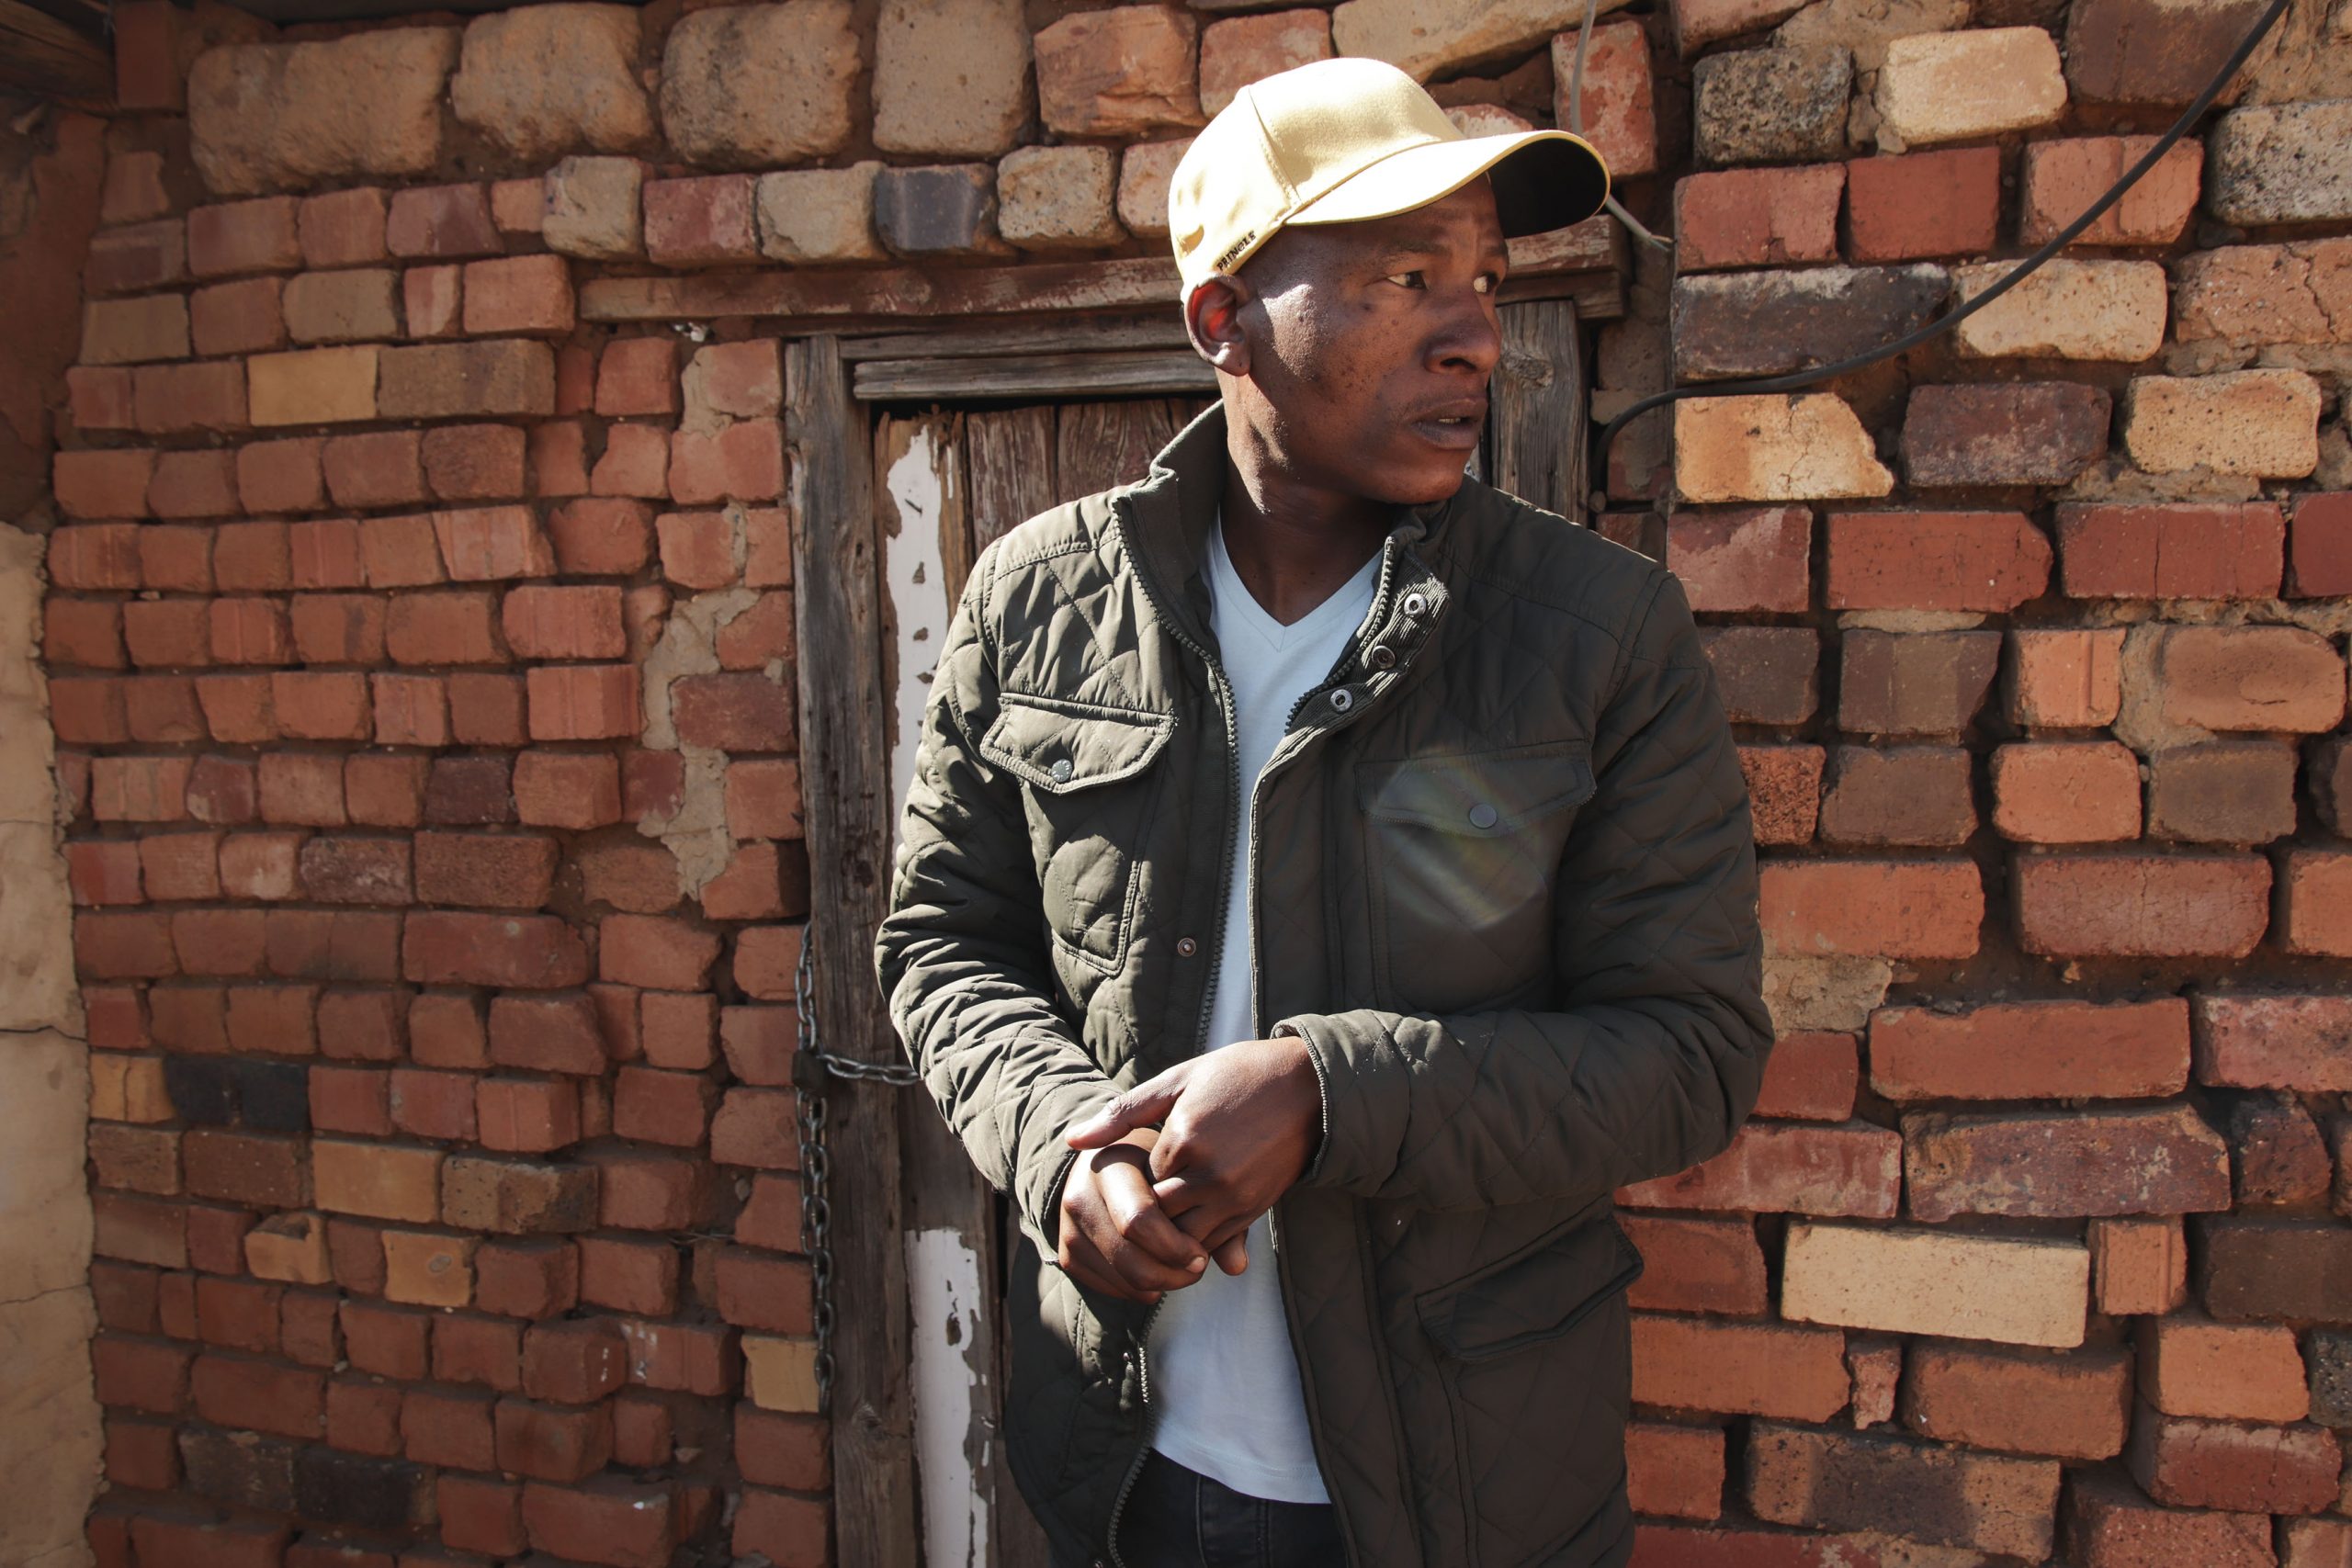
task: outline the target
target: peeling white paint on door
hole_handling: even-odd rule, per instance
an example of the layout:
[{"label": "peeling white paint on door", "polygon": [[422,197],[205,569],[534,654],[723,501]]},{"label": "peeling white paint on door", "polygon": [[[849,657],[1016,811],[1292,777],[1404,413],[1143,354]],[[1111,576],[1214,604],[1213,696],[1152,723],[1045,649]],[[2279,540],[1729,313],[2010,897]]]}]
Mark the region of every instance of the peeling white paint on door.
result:
[{"label": "peeling white paint on door", "polygon": [[916,1424],[916,1453],[922,1504],[924,1562],[928,1568],[984,1568],[989,1561],[989,1499],[977,1477],[992,1461],[993,1433],[978,1409],[983,1378],[975,1359],[987,1354],[978,1328],[983,1277],[979,1255],[958,1231],[943,1228],[909,1234],[905,1246],[911,1312],[912,1372]]},{"label": "peeling white paint on door", "polygon": [[896,526],[882,529],[884,587],[895,628],[896,674],[890,748],[894,852],[897,844],[898,808],[903,806],[912,779],[916,745],[935,666],[952,613],[946,595],[940,536],[942,518],[954,517],[960,526],[960,512],[949,491],[956,454],[941,438],[940,425],[929,420],[899,423],[909,439],[904,454],[890,463],[884,480],[888,517],[895,515]]}]

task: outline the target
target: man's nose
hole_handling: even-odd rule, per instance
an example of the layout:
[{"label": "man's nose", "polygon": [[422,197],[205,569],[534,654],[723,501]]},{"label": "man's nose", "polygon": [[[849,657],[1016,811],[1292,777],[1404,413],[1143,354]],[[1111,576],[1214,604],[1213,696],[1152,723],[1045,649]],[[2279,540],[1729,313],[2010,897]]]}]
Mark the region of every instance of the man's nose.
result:
[{"label": "man's nose", "polygon": [[1483,379],[1491,374],[1500,360],[1501,345],[1498,325],[1487,297],[1464,288],[1449,312],[1447,320],[1430,341],[1429,361],[1431,368],[1451,373],[1467,371]]}]

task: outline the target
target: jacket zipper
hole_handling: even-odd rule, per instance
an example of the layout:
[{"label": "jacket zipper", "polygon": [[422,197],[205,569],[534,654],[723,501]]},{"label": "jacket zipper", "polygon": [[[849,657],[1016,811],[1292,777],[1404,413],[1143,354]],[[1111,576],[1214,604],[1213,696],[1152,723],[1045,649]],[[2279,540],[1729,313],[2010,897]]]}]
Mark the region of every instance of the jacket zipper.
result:
[{"label": "jacket zipper", "polygon": [[[1208,669],[1226,732],[1228,764],[1226,831],[1220,858],[1210,961],[1214,964],[1220,951],[1226,926],[1230,860],[1238,829],[1237,817],[1241,787],[1236,713],[1230,685],[1217,659],[1186,634],[1159,593],[1127,529],[1127,515],[1124,503],[1114,501],[1111,513],[1124,547],[1136,563],[1136,580],[1170,635]],[[1137,1333],[1135,1349],[1139,1396],[1145,1414],[1143,1441],[1119,1487],[1108,1527],[1108,1549],[1114,1568],[1128,1568],[1118,1546],[1118,1527],[1135,1484],[1150,1452],[1158,1418],[1148,1393],[1148,1339],[1166,1296],[1151,1305]],[[1204,988],[1197,1021],[1193,1055],[1198,1055],[1207,1037],[1214,989]]]}]

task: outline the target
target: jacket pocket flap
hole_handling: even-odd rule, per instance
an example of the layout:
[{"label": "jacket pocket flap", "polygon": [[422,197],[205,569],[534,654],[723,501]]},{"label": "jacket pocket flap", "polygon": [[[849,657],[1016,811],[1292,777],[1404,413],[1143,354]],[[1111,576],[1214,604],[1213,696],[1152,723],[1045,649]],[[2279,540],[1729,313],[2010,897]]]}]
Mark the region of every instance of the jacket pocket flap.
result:
[{"label": "jacket pocket flap", "polygon": [[1500,1263],[1417,1298],[1417,1306],[1425,1330],[1449,1353],[1459,1359],[1475,1360],[1498,1356],[1566,1333],[1611,1296],[1627,1288],[1643,1269],[1642,1257],[1611,1216],[1581,1218]]},{"label": "jacket pocket flap", "polygon": [[1148,765],[1173,734],[1173,715],[1099,706],[1006,692],[1000,696],[1000,715],[980,740],[978,750],[988,761],[1046,793],[1061,794],[1129,778]]},{"label": "jacket pocket flap", "polygon": [[1568,742],[1498,752],[1411,759],[1401,762],[1365,764],[1359,774],[1360,803],[1374,820],[1408,823],[1462,835],[1494,836],[1513,831],[1532,817],[1588,799],[1596,789],[1587,743]]}]

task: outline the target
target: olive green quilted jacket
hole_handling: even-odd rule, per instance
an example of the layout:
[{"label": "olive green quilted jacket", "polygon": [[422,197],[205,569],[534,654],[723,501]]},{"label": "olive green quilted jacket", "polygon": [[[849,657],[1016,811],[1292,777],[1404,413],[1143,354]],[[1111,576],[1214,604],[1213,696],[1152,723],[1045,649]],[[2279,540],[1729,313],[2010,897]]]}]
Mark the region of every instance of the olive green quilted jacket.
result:
[{"label": "olive green quilted jacket", "polygon": [[1679,1170],[1723,1149],[1753,1102],[1768,1049],[1750,815],[1733,742],[1679,586],[1651,560],[1472,479],[1447,502],[1400,512],[1385,546],[1374,609],[1335,671],[1299,705],[1248,810],[1235,773],[1227,696],[1196,567],[1225,483],[1224,414],[1214,407],[1170,442],[1143,482],[1059,507],[1019,527],[982,554],[941,650],[876,958],[895,1023],[943,1112],[988,1180],[1011,1195],[1027,1236],[1007,1302],[1014,1351],[1006,1436],[1016,1477],[1063,1559],[1115,1563],[1111,1535],[1151,1426],[1147,1308],[1083,1291],[1052,1262],[1068,1127],[1127,1086],[1201,1050],[1232,833],[1252,832],[1255,1014],[1262,1030],[1302,1034],[1322,1081],[1323,1134],[1313,1165],[1274,1209],[1274,1254],[1317,1446],[1353,1568],[1622,1563],[1632,1547],[1622,1447],[1630,1382],[1624,1291],[1641,1266],[1610,1204],[1614,1188]]}]

